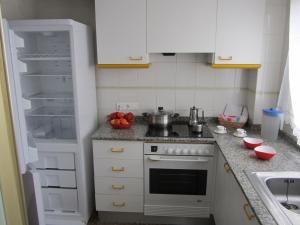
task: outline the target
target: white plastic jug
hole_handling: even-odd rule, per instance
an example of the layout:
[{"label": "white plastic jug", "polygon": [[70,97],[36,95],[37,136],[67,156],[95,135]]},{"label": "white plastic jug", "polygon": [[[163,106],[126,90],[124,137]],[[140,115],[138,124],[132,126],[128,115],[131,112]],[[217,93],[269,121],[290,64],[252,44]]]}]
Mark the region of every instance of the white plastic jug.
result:
[{"label": "white plastic jug", "polygon": [[268,108],[270,109],[263,109],[263,113],[261,130],[261,134],[263,138],[270,140],[276,140],[278,136],[279,129],[283,130],[284,118],[284,114],[280,111],[276,109],[272,108]]}]

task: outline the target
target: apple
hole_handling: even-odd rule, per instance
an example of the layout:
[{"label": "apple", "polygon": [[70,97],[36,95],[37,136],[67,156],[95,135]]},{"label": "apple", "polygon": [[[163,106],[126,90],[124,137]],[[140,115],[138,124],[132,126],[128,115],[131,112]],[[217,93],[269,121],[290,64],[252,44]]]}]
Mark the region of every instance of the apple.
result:
[{"label": "apple", "polygon": [[134,114],[132,112],[128,112],[125,116],[125,118],[129,123],[133,122],[134,118]]},{"label": "apple", "polygon": [[117,118],[119,119],[124,118],[125,114],[124,112],[117,112]]},{"label": "apple", "polygon": [[117,116],[117,112],[114,112],[110,114],[110,119],[112,120],[113,119],[117,119],[118,117]]}]

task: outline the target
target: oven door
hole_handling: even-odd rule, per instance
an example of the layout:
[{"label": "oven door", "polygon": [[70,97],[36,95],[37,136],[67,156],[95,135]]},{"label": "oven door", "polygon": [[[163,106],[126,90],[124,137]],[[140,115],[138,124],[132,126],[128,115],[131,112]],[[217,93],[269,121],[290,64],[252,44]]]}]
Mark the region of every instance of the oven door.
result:
[{"label": "oven door", "polygon": [[213,157],[209,156],[180,156],[144,155],[145,177],[145,215],[152,215],[178,216],[197,217],[208,217],[211,197],[213,172],[214,172],[213,163]]}]

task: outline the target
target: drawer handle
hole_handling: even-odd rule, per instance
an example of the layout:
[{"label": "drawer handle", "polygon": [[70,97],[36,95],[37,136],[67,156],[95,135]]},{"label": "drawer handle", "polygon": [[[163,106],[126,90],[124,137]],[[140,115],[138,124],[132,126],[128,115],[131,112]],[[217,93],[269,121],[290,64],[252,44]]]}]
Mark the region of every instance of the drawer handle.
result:
[{"label": "drawer handle", "polygon": [[121,203],[113,202],[113,206],[116,207],[120,208],[121,207],[125,207],[126,205],[126,203],[124,202]]},{"label": "drawer handle", "polygon": [[128,59],[132,61],[139,61],[143,60],[143,56],[129,56]]},{"label": "drawer handle", "polygon": [[218,56],[219,61],[220,60],[227,61],[225,60],[229,61],[233,59],[233,57],[231,56],[226,57],[220,56]]},{"label": "drawer handle", "polygon": [[228,173],[232,170],[231,169],[228,163],[225,163],[224,166],[225,171]]},{"label": "drawer handle", "polygon": [[123,167],[114,167],[113,165],[112,170],[114,172],[122,172],[126,169]]},{"label": "drawer handle", "polygon": [[246,215],[248,219],[249,220],[253,220],[251,219],[255,218],[255,216],[252,211],[249,204],[247,203],[245,204],[244,204],[243,208]]},{"label": "drawer handle", "polygon": [[125,189],[125,185],[112,185],[112,189],[117,190],[121,190]]},{"label": "drawer handle", "polygon": [[120,153],[124,152],[124,148],[111,148],[111,152],[116,153]]}]

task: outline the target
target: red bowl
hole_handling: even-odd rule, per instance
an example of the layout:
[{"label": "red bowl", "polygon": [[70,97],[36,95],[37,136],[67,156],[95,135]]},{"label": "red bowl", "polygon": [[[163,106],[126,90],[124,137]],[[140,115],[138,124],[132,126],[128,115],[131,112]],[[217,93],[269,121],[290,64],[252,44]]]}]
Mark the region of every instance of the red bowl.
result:
[{"label": "red bowl", "polygon": [[269,146],[259,146],[254,149],[254,150],[257,157],[264,160],[268,160],[272,158],[276,153],[275,149],[273,147]]},{"label": "red bowl", "polygon": [[244,137],[246,138],[243,138],[243,140],[245,147],[249,149],[253,149],[257,147],[262,145],[263,141],[262,139],[248,137]]}]

